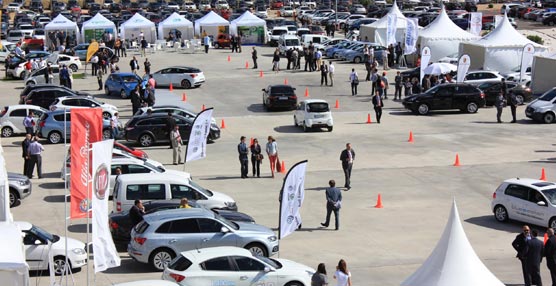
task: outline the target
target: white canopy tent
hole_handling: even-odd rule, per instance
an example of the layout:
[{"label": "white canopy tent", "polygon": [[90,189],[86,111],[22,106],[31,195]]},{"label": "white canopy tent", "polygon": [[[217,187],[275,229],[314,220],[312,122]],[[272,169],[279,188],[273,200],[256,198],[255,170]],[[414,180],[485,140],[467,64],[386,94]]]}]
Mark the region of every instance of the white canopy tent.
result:
[{"label": "white canopy tent", "polygon": [[30,285],[29,271],[29,267],[26,261],[21,232],[17,226],[10,222],[0,222],[0,231],[2,234],[2,242],[0,245],[0,253],[3,253],[0,257],[0,279],[3,285],[18,286],[26,286]]},{"label": "white canopy tent", "polygon": [[556,85],[556,78],[553,73],[556,66],[556,53],[554,53],[541,56],[542,55],[537,55],[533,57],[533,62],[531,72],[532,72],[531,77],[532,77],[531,88],[534,94],[541,94],[547,91]]},{"label": "white canopy tent", "polygon": [[460,54],[468,54],[471,59],[471,63],[470,70],[474,69],[495,70],[501,72],[507,72],[521,65],[521,58],[523,49],[525,45],[531,43],[535,48],[535,53],[541,53],[547,50],[544,46],[534,43],[513,28],[506,15],[493,31],[481,39],[476,41],[460,44]]},{"label": "white canopy tent", "polygon": [[213,11],[211,11],[201,18],[195,21],[195,35],[202,35],[205,31],[208,35],[212,35],[216,40],[218,33],[223,33],[228,34],[228,30],[230,23],[225,19],[220,16]]},{"label": "white canopy tent", "polygon": [[404,43],[405,39],[405,34],[407,26],[407,21],[406,17],[402,14],[394,0],[393,5],[388,14],[376,21],[370,24],[361,26],[359,39],[363,39],[368,38],[370,42],[378,43],[383,46],[388,46],[387,43],[388,16],[393,14],[397,16],[396,31],[395,36],[396,42]]},{"label": "white canopy tent", "polygon": [[[75,39],[75,43],[77,44],[77,41],[81,39],[78,27],[76,23],[70,20],[61,14],[60,14],[45,26],[44,28],[46,36],[45,43],[48,47],[51,47],[53,43],[49,36],[49,32],[58,32],[58,31],[66,33],[66,37],[70,37],[70,39]],[[55,42],[54,45],[57,46],[62,43]],[[67,43],[63,43],[64,45]]]},{"label": "white canopy tent", "polygon": [[419,269],[418,269],[400,285],[404,286],[505,286],[486,267],[475,253],[467,238],[461,223],[455,201],[454,200],[448,221],[440,239],[432,253]]},{"label": "white canopy tent", "polygon": [[89,20],[84,22],[81,30],[82,40],[83,42],[88,43],[93,39],[94,39],[100,42],[105,31],[106,32],[111,33],[114,37],[116,34],[116,26],[113,22],[109,20],[100,13],[97,13],[94,17]]},{"label": "white canopy tent", "polygon": [[181,39],[192,39],[194,35],[193,30],[193,23],[184,17],[175,12],[174,12],[163,21],[159,23],[158,28],[158,39],[163,40],[168,37],[169,32],[176,30],[182,33]]},{"label": "white canopy tent", "polygon": [[480,37],[463,30],[454,23],[447,15],[444,6],[435,20],[423,29],[419,31],[419,35],[417,43],[419,44],[421,48],[428,46],[431,50],[431,57],[430,62],[435,62],[444,57],[454,53],[458,50],[460,43],[478,40]]},{"label": "white canopy tent", "polygon": [[257,17],[249,11],[245,11],[242,15],[231,22],[230,27],[230,34],[236,35],[240,32],[242,37],[241,40],[242,44],[265,44],[266,40],[266,21]]},{"label": "white canopy tent", "polygon": [[140,34],[142,31],[147,42],[152,43],[156,42],[156,35],[155,24],[138,13],[136,13],[129,19],[120,26],[120,37],[132,41],[136,41],[138,42],[142,40],[138,38]]}]

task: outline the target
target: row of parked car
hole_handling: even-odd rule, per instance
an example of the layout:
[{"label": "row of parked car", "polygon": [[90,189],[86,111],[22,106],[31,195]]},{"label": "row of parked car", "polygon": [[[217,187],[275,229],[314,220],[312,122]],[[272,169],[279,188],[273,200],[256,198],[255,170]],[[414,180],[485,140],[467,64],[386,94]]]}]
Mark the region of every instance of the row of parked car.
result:
[{"label": "row of parked car", "polygon": [[521,3],[512,3],[510,4],[505,4],[502,11],[507,11],[509,17],[513,17],[520,18],[524,20],[536,21],[545,25],[556,25],[556,8],[542,8],[534,6],[519,4]]}]

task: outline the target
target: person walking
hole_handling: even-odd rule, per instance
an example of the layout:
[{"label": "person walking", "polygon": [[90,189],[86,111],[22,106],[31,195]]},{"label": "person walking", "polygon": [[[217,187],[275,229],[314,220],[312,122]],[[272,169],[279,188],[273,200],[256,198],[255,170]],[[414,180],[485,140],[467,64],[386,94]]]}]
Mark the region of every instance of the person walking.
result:
[{"label": "person walking", "polygon": [[321,79],[321,85],[322,87],[324,83],[326,87],[328,84],[328,65],[327,67],[326,63],[322,63],[321,65],[320,63]]},{"label": "person walking", "polygon": [[400,71],[398,71],[396,76],[395,77],[394,82],[395,80],[395,85],[394,100],[398,99],[399,97],[399,100],[402,100],[402,79]]},{"label": "person walking", "polygon": [[381,77],[381,87],[383,90],[384,99],[388,99],[388,97],[387,97],[389,85],[388,80],[386,76],[386,72],[383,72],[382,76]]},{"label": "person walking", "polygon": [[174,131],[176,126],[177,126],[176,120],[174,118],[171,111],[168,111],[166,121],[166,130],[168,134],[170,142],[170,144],[169,149],[173,149],[172,136],[172,131]]},{"label": "person walking", "polygon": [[351,72],[349,78],[351,85],[351,90],[352,96],[358,95],[357,94],[357,87],[359,83],[359,81],[357,71],[356,73],[353,67]]},{"label": "person walking", "polygon": [[546,262],[548,270],[549,269],[552,282],[552,286],[556,286],[556,237],[554,234],[554,230],[553,228],[549,228],[547,229],[547,233],[548,239],[544,247],[544,255],[546,258]]},{"label": "person walking", "polygon": [[268,141],[266,145],[266,152],[269,159],[272,178],[274,178],[274,172],[276,167],[276,163],[278,155],[277,146],[276,140],[271,136],[268,136]]},{"label": "person walking", "polygon": [[210,37],[206,34],[203,39],[204,49],[205,47],[205,52],[207,55],[209,50],[210,44]]},{"label": "person walking", "polygon": [[276,74],[277,73],[280,71],[280,55],[278,49],[274,52],[273,57],[273,72],[274,70]]},{"label": "person walking", "polygon": [[344,186],[347,190],[351,189],[351,180],[350,182],[352,168],[355,157],[355,153],[350,143],[346,143],[346,149],[345,149],[341,152],[340,159],[341,163],[342,161],[342,167],[344,174],[345,178],[345,182]]},{"label": "person walking", "polygon": [[132,73],[137,74],[137,72],[139,69],[139,64],[135,56],[134,55],[132,59],[131,59],[129,63],[130,65],[130,67],[132,71]]},{"label": "person walking", "polygon": [[326,197],[326,207],[327,213],[325,222],[320,224],[324,227],[329,227],[331,213],[334,212],[335,218],[335,230],[339,230],[339,212],[341,207],[342,195],[340,189],[335,187],[336,184],[334,180],[329,180],[329,188],[327,188],[325,193]]},{"label": "person walking", "polygon": [[330,80],[330,86],[333,87],[334,83],[334,78],[335,66],[334,66],[332,61],[329,61],[328,71]]},{"label": "person walking", "polygon": [[38,141],[38,137],[34,136],[28,147],[28,151],[27,149],[29,160],[29,164],[27,169],[28,173],[26,174],[28,178],[32,178],[32,173],[33,175],[35,165],[36,165],[38,178],[41,179],[42,177],[42,159],[41,154],[43,150],[44,152],[44,147]]},{"label": "person walking", "polygon": [[326,268],[324,263],[319,263],[317,270],[312,276],[311,281],[311,286],[327,286],[328,284],[328,280],[327,275]]},{"label": "person walking", "polygon": [[99,57],[97,53],[96,53],[91,57],[90,61],[92,65],[92,69],[91,70],[92,74],[90,75],[94,76],[96,75],[98,70],[99,70]]},{"label": "person walking", "polygon": [[377,123],[380,124],[380,122],[382,114],[383,102],[380,95],[378,89],[372,99],[372,102],[376,117]]},{"label": "person walking", "polygon": [[32,135],[29,133],[28,132],[25,136],[25,138],[22,142],[22,156],[24,160],[23,169],[23,175],[27,175],[28,174],[28,170],[30,161],[29,151],[28,153],[29,146],[31,142]]},{"label": "person walking", "polygon": [[132,105],[132,115],[135,115],[141,106],[142,102],[141,92],[140,89],[140,85],[138,84],[130,94],[130,98]]},{"label": "person walking", "polygon": [[34,117],[34,112],[30,110],[25,118],[24,117],[23,124],[25,128],[26,134],[30,134],[33,135],[34,133],[34,128],[35,124]]},{"label": "person walking", "polygon": [[144,37],[143,36],[140,43],[141,47],[141,57],[145,57],[146,55],[146,48],[148,47],[148,43]]},{"label": "person walking", "polygon": [[374,82],[375,89],[374,90],[375,93],[378,92],[379,96],[382,98],[384,94],[384,87],[383,89],[384,84],[382,80],[382,77],[378,74],[376,75],[376,79]]},{"label": "person walking", "polygon": [[258,57],[257,55],[257,51],[255,47],[252,47],[252,53],[251,57],[252,55],[253,65],[253,69],[257,69],[258,68],[257,61]]},{"label": "person walking", "polygon": [[531,286],[531,278],[528,269],[526,261],[527,255],[529,248],[529,241],[532,239],[529,226],[525,224],[522,228],[523,232],[516,236],[512,243],[512,247],[518,252],[516,256],[520,261],[522,266],[522,270],[524,281],[525,286]]},{"label": "person walking", "polygon": [[145,208],[143,205],[141,200],[137,199],[134,202],[134,207],[133,205],[129,212],[129,216],[131,223],[131,225],[134,226],[136,225],[143,220],[143,216],[145,215]]},{"label": "person walking", "polygon": [[151,64],[147,57],[144,62],[144,67],[145,75],[149,75],[151,71]]},{"label": "person walking", "polygon": [[182,140],[178,125],[175,125],[173,130],[171,131],[170,135],[171,139],[171,143],[173,151],[173,165],[182,164],[182,153],[181,148],[182,144]]},{"label": "person walking", "polygon": [[260,178],[260,165],[262,161],[263,158],[262,151],[261,147],[258,142],[258,139],[254,138],[256,139],[253,139],[253,143],[250,147],[251,155],[252,169],[253,177],[258,176],[256,177]]},{"label": "person walking", "polygon": [[507,102],[509,104],[512,116],[512,120],[511,123],[516,123],[516,111],[518,103],[517,98],[513,90],[508,91]]},{"label": "person walking", "polygon": [[97,78],[98,86],[99,86],[98,90],[102,90],[103,88],[103,75],[102,70],[98,70],[97,73]]},{"label": "person walking", "polygon": [[337,281],[337,286],[350,286],[352,285],[351,280],[351,273],[348,271],[347,264],[343,258],[339,262],[335,272],[334,277]]},{"label": "person walking", "polygon": [[528,243],[528,249],[526,257],[527,271],[530,276],[530,281],[532,285],[542,286],[542,281],[540,273],[540,264],[541,264],[544,251],[544,245],[542,241],[537,238],[538,234],[537,230],[533,230],[531,239]]},{"label": "person walking", "polygon": [[245,142],[246,137],[241,135],[240,142],[237,147],[239,155],[239,159],[241,167],[241,178],[245,179],[246,178],[248,177],[248,150],[247,146]]},{"label": "person walking", "polygon": [[504,97],[502,93],[499,93],[495,101],[495,106],[497,110],[497,121],[498,123],[502,123],[501,116],[503,112],[503,109],[506,103],[505,97]]},{"label": "person walking", "polygon": [[409,78],[406,78],[404,84],[404,95],[405,97],[410,96],[412,95],[413,85]]}]

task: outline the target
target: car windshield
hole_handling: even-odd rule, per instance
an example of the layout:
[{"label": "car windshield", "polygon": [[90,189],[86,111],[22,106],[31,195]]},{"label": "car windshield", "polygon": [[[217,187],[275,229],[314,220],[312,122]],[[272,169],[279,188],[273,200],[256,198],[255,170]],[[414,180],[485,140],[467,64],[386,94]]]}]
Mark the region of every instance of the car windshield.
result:
[{"label": "car windshield", "polygon": [[139,78],[138,80],[136,76],[132,76],[131,75],[127,76],[122,76],[122,80],[126,83],[139,83]]},{"label": "car windshield", "polygon": [[273,30],[272,33],[272,35],[280,35],[285,34],[288,32],[285,30]]},{"label": "car windshield", "polygon": [[299,40],[295,39],[288,39],[285,41],[285,45],[288,46],[295,46],[299,45]]},{"label": "car windshield", "polygon": [[551,204],[556,205],[556,188],[552,189],[542,190],[542,192],[545,196],[550,202]]},{"label": "car windshield", "polygon": [[292,94],[293,92],[292,88],[288,86],[274,86],[273,88],[272,86],[271,93],[274,94]]},{"label": "car windshield", "polygon": [[538,100],[545,101],[552,101],[556,96],[556,89],[552,89],[544,94],[540,97],[539,96]]},{"label": "car windshield", "polygon": [[328,112],[329,110],[329,108],[328,103],[320,102],[316,103],[310,103],[308,106],[308,111],[311,112]]},{"label": "car windshield", "polygon": [[262,256],[256,256],[258,259],[271,266],[276,269],[278,269],[282,268],[282,265],[276,260]]},{"label": "car windshield", "polygon": [[237,230],[239,229],[239,225],[238,224],[227,219],[216,213],[214,213],[216,219],[225,224],[231,228],[235,230]]},{"label": "car windshield", "polygon": [[51,242],[55,242],[55,236],[48,232],[34,225],[33,225],[29,232],[32,233],[41,239],[46,241],[47,240]]},{"label": "car windshield", "polygon": [[208,190],[194,182],[195,181],[189,180],[189,183],[193,188],[202,193],[206,196],[208,197],[212,197],[213,195],[213,193],[209,190]]}]

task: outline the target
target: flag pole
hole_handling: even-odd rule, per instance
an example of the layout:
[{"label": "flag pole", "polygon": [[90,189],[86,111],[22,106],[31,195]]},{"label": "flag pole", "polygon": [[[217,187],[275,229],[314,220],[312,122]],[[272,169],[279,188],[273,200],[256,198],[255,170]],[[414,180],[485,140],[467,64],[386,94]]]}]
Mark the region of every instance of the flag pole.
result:
[{"label": "flag pole", "polygon": [[[91,143],[87,140],[87,176],[88,176],[87,181],[87,198],[86,196],[87,204],[87,234],[86,238],[87,266],[87,281],[86,285],[89,286],[90,278],[89,276],[90,272],[90,249],[89,245],[90,239],[90,220],[91,210],[90,206],[91,202],[89,198],[91,198],[91,179],[90,170],[91,164],[90,166],[91,148]],[[87,127],[86,133],[88,139],[90,131]]]}]

